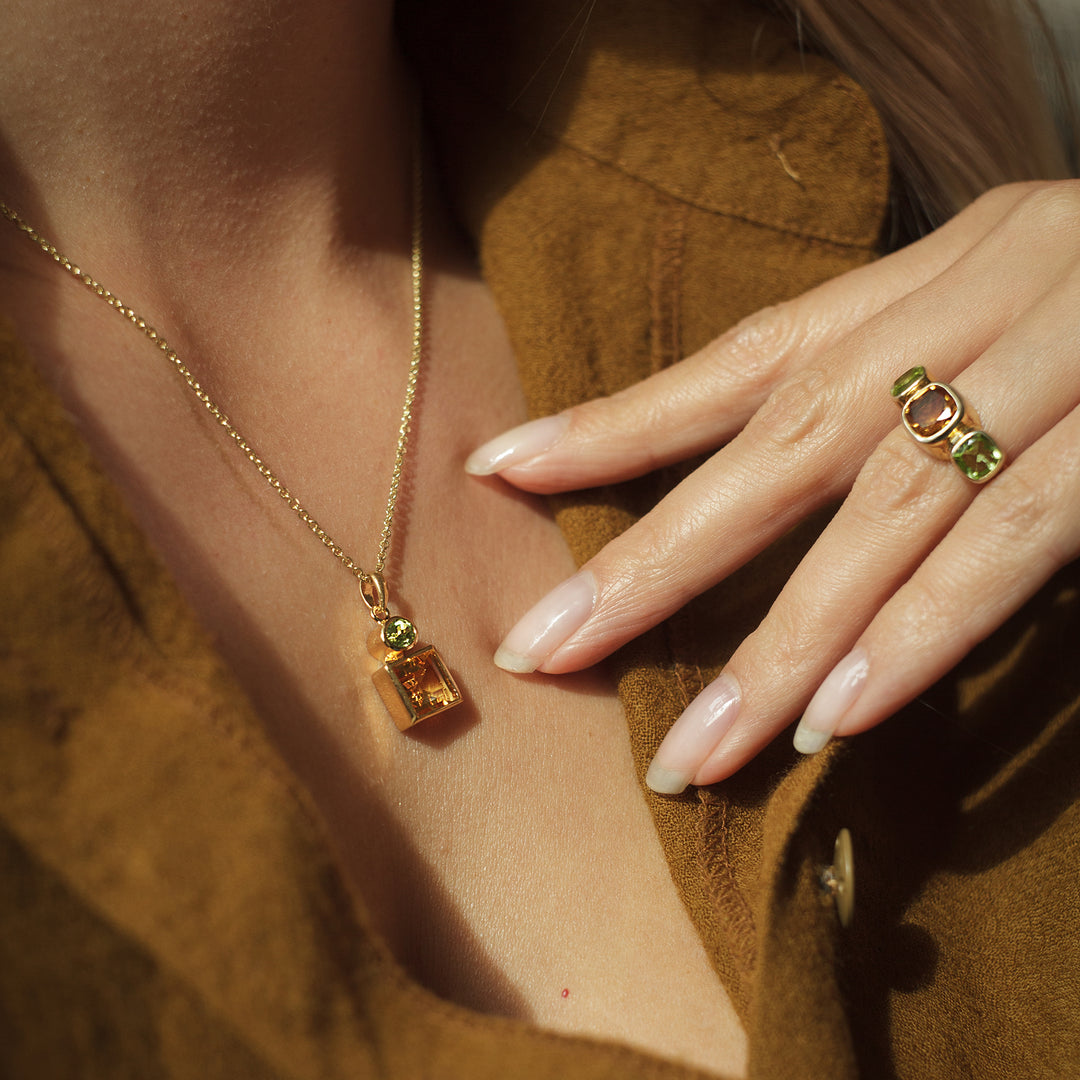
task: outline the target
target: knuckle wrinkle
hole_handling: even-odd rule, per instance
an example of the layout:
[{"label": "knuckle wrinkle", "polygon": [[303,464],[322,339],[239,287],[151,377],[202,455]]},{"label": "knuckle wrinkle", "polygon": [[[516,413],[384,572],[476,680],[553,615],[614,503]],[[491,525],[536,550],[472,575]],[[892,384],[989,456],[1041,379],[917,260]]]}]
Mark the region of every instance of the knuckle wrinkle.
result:
[{"label": "knuckle wrinkle", "polygon": [[938,470],[949,467],[949,463],[934,460],[919,447],[905,439],[891,437],[884,440],[872,454],[857,477],[851,496],[859,513],[874,524],[892,526],[929,511],[928,504],[939,489],[937,482]]},{"label": "knuckle wrinkle", "polygon": [[819,451],[825,436],[832,426],[829,419],[838,415],[834,400],[835,391],[826,372],[816,368],[805,368],[786,380],[771,393],[751,421],[778,451],[805,451],[811,449],[811,444]]}]

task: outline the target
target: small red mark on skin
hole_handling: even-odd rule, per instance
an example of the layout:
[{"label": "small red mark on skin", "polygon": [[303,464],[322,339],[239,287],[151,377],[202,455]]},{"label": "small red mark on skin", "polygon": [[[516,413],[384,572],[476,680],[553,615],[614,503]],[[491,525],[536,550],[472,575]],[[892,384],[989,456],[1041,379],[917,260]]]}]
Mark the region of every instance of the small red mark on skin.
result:
[{"label": "small red mark on skin", "polygon": [[570,996],[570,992],[568,988],[564,988],[561,993],[561,997],[566,1000]]}]

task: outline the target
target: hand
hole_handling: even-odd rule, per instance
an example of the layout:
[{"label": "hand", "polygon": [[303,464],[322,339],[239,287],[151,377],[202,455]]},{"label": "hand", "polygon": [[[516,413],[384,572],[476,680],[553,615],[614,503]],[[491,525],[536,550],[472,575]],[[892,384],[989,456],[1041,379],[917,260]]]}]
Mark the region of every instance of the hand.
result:
[{"label": "hand", "polygon": [[[466,467],[474,473],[497,473],[520,489],[548,493],[624,480],[704,451],[717,451],[653,510],[540,602],[509,632],[495,661],[510,670],[561,673],[585,667],[654,625],[740,566],[817,507],[847,495],[842,507],[785,586],[764,621],[674,725],[649,769],[649,785],[666,793],[716,781],[735,771],[802,713],[795,747],[813,753],[833,735],[853,735],[879,723],[931,685],[1080,552],[1080,181],[996,188],[919,243],[747,319],[701,352],[621,393],[521,426],[478,449]],[[899,411],[887,392],[896,378],[917,364],[957,389],[1010,460],[985,488],[974,486],[949,462],[934,459],[901,428]]]}]

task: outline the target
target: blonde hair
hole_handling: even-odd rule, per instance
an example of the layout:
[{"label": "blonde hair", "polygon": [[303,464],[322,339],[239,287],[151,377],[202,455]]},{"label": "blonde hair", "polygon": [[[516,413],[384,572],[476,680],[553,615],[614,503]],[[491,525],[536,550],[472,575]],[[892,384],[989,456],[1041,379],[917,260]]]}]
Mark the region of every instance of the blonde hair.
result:
[{"label": "blonde hair", "polygon": [[[814,37],[870,94],[888,132],[895,168],[907,205],[906,212],[920,232],[941,222],[989,187],[1015,180],[1060,178],[1069,175],[1069,155],[1045,85],[1050,81],[1068,101],[1062,67],[1034,4],[1020,10],[999,0],[788,0],[803,28],[808,25]],[[1046,71],[1036,73],[1036,48],[1040,51]]]}]

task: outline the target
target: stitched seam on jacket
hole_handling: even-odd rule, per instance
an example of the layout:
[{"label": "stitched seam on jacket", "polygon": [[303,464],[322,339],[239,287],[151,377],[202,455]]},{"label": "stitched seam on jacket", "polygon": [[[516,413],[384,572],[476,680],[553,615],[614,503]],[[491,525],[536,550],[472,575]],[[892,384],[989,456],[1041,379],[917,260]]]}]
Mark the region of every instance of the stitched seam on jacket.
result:
[{"label": "stitched seam on jacket", "polygon": [[[833,243],[840,247],[876,251],[877,237],[863,239],[826,230],[807,229],[790,220],[773,220],[753,212],[743,205],[719,200],[713,203],[691,196],[677,186],[642,176],[623,159],[603,157],[562,134],[553,132],[544,122],[536,123],[520,112],[510,107],[456,72],[461,83],[503,118],[513,120],[518,126],[527,130],[529,140],[543,138],[551,145],[575,153],[581,157],[648,186],[659,193],[711,214],[731,218],[787,235]],[[889,158],[879,135],[871,140],[871,157],[880,180],[874,191],[874,198],[883,205],[889,176],[884,166]],[[829,84],[850,95],[854,87],[839,77]]]},{"label": "stitched seam on jacket", "polygon": [[[688,194],[674,185],[668,185],[638,174],[622,158],[607,159],[595,154],[563,137],[555,137],[543,132],[545,136],[561,147],[571,151],[594,163],[647,186],[661,194],[683,203],[692,208],[712,214],[737,220],[783,234],[831,243],[841,247],[875,251],[876,242],[842,235],[828,231],[800,228],[790,221],[772,221],[759,217],[742,207],[711,203]],[[875,161],[880,163],[880,155],[875,151]]]},{"label": "stitched seam on jacket", "polygon": [[[756,963],[756,924],[749,904],[735,880],[730,854],[728,821],[729,809],[726,801],[706,791],[699,791],[699,797],[703,867],[706,882],[715,887],[712,891],[718,909],[723,913],[731,928],[728,939],[733,955],[746,971],[752,971]],[[710,807],[720,807],[719,819],[714,828],[711,824]],[[717,856],[713,861],[706,858],[711,850],[716,850]],[[715,872],[722,869],[722,877]]]},{"label": "stitched seam on jacket", "polygon": [[674,364],[681,359],[681,288],[683,257],[685,249],[687,223],[690,215],[690,208],[685,204],[664,207],[653,249],[652,272],[650,285],[651,299],[651,371],[655,373]]}]

